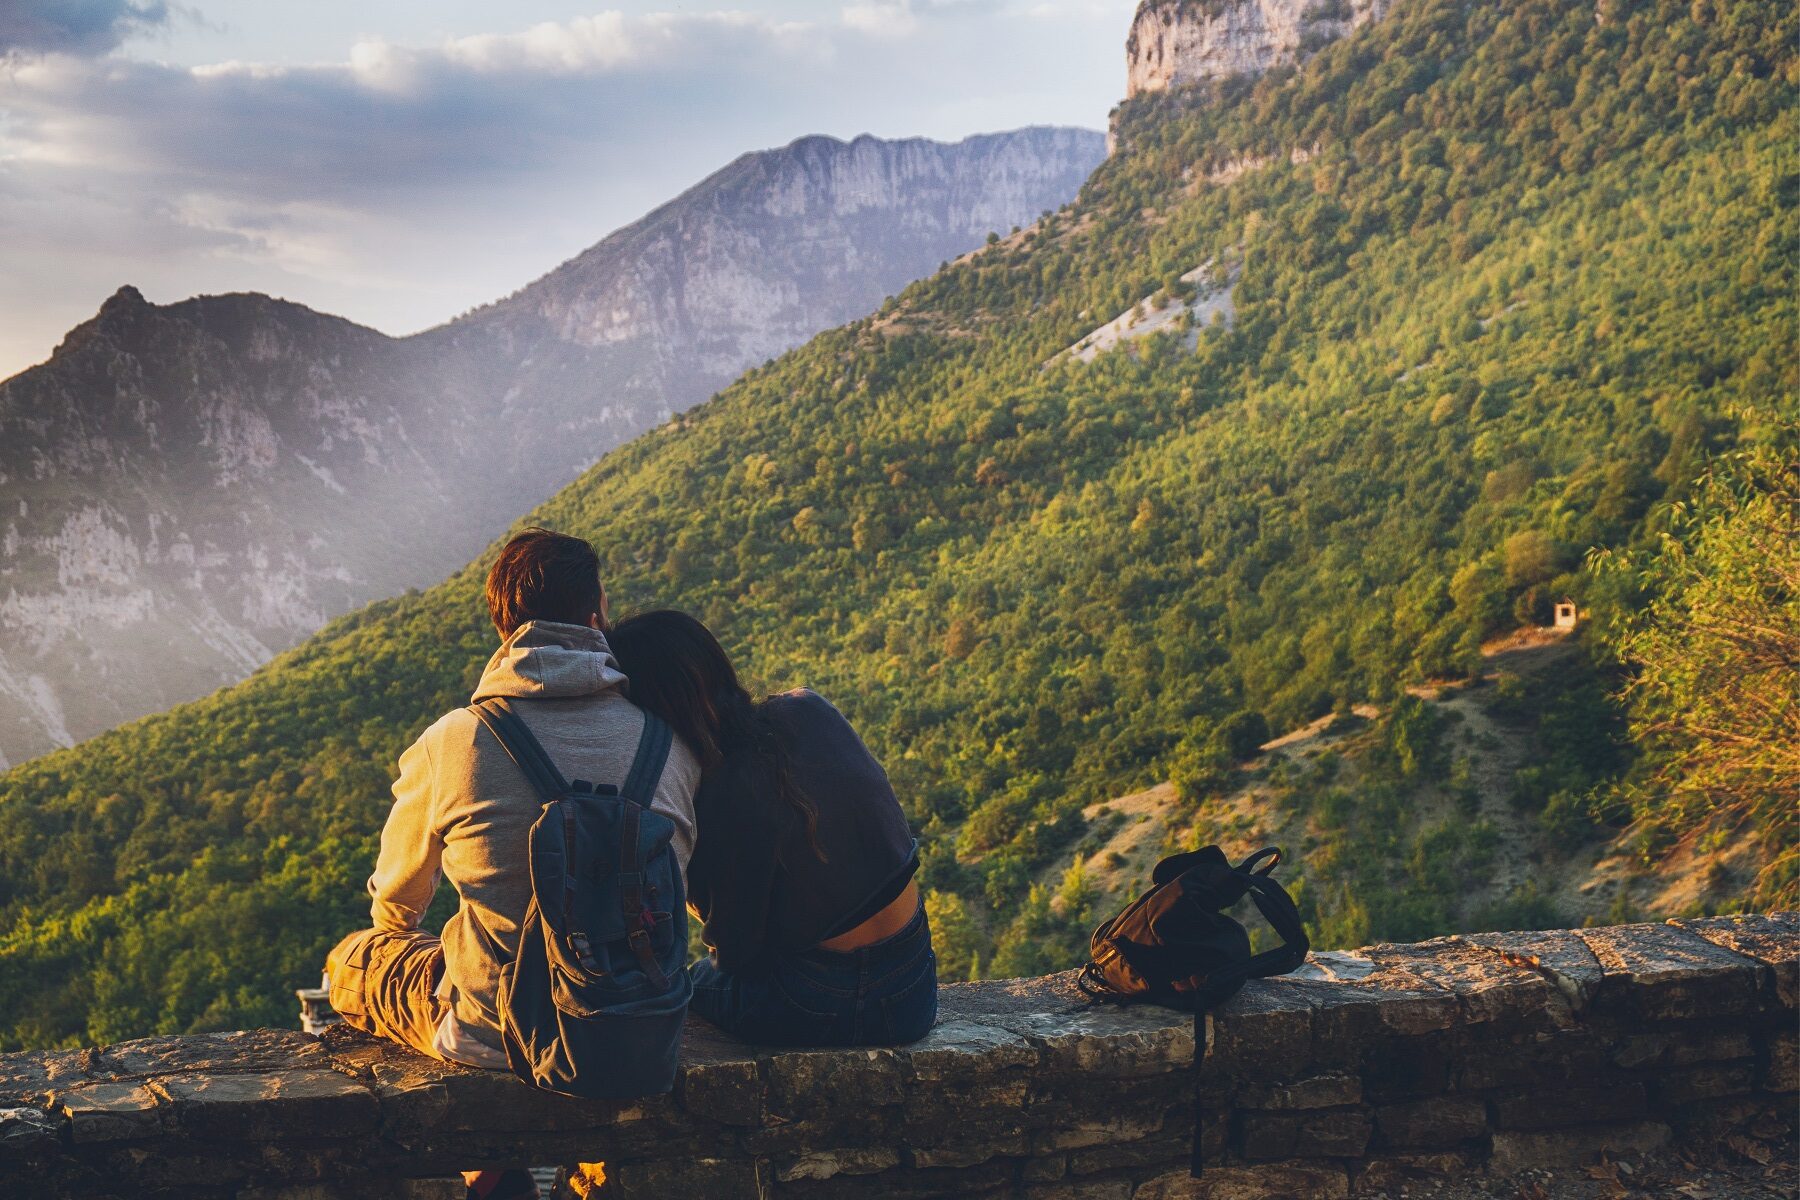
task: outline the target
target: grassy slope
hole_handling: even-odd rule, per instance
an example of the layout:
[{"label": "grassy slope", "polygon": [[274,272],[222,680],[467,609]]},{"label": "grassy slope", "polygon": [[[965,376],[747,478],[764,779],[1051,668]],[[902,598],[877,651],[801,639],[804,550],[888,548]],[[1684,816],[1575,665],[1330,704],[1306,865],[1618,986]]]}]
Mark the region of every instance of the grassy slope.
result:
[{"label": "grassy slope", "polygon": [[[1254,708],[1280,730],[1360,699],[1392,700],[1411,679],[1472,667],[1482,637],[1565,589],[1607,606],[1579,566],[1584,548],[1643,540],[1708,450],[1770,436],[1776,398],[1795,392],[1792,297],[1794,16],[1773,3],[1588,6],[1531,0],[1504,11],[1410,0],[1389,20],[1295,71],[1205,97],[1172,96],[1127,107],[1124,144],[1071,209],[916,286],[878,318],[836,331],[748,376],[709,405],[613,454],[532,517],[595,538],[623,606],[675,603],[703,614],[770,687],[810,682],[844,706],[888,764],[928,845],[928,883],[994,912],[982,959],[1000,969],[1036,966],[1060,944],[1020,902],[1030,878],[1071,851],[1086,804],[1162,778],[1213,770],[1216,729],[1234,711]],[[393,758],[430,718],[463,698],[489,646],[478,603],[479,562],[439,587],[344,618],[243,685],[0,776],[0,1047],[291,1019],[290,987],[309,978],[332,935],[355,920]],[[1040,364],[1101,322],[1207,258],[1242,265],[1235,328],[1207,333],[1193,355],[1160,341],[1083,366]],[[1221,188],[1192,184],[1212,164],[1257,153],[1276,161]],[[1355,928],[1350,895],[1316,899],[1321,933]]]}]

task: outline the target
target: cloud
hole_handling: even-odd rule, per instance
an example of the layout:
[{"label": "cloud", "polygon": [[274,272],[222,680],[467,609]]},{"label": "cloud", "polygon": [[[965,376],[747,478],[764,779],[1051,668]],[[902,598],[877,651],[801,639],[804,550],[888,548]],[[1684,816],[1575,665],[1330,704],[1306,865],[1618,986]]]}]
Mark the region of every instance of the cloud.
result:
[{"label": "cloud", "polygon": [[[1116,62],[1128,12],[1033,21],[1021,4],[1129,5],[1132,0],[914,0],[896,5],[910,31],[855,22],[836,7],[804,22],[751,12],[605,13],[418,45],[368,36],[326,62],[220,62],[190,67],[133,56],[44,52],[0,63],[0,242],[9,248],[0,281],[0,378],[38,358],[121,283],[134,282],[159,303],[201,291],[262,290],[400,333],[422,327],[514,289],[744,153],[810,134],[953,137],[1035,123],[1100,125],[1122,82]],[[1090,69],[1095,46],[1109,47]]]},{"label": "cloud", "polygon": [[173,10],[165,0],[5,0],[0,5],[0,58],[49,53],[95,56],[106,54],[135,33],[168,24]]},{"label": "cloud", "polygon": [[[712,95],[791,90],[782,77],[815,66],[824,45],[804,27],[734,14],[626,16],[612,13],[511,33],[458,38],[424,49],[367,39],[352,47],[345,62],[302,67],[230,62],[192,68],[117,58],[44,57],[0,77],[0,153],[19,161],[144,174],[163,188],[198,189],[226,197],[321,202],[403,194],[551,166],[577,142],[632,141],[633,130]],[[645,114],[646,102],[662,106],[662,114]]]}]

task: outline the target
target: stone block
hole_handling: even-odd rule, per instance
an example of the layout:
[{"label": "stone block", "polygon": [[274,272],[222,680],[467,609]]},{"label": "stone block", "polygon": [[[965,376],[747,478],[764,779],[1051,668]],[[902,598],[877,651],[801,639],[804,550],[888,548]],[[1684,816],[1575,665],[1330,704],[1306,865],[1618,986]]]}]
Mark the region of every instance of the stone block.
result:
[{"label": "stone block", "polygon": [[1764,977],[1764,985],[1774,1005],[1791,1011],[1800,1007],[1800,913],[1777,913],[1766,916],[1734,916],[1672,920],[1670,924],[1704,938],[1710,942],[1759,961],[1768,969]]},{"label": "stone block", "polygon": [[915,1079],[922,1083],[937,1083],[989,1079],[1014,1070],[1029,1070],[1038,1064],[1040,1056],[1036,1047],[1024,1037],[1005,1028],[969,1020],[941,1021],[924,1039],[906,1048],[904,1054]]},{"label": "stone block", "polygon": [[76,1086],[93,1078],[91,1070],[97,1060],[97,1051],[91,1050],[32,1052],[0,1054],[0,1107],[45,1107],[52,1092]]},{"label": "stone block", "polygon": [[1052,1181],[1064,1177],[1068,1172],[1068,1161],[1066,1155],[1052,1155],[1029,1159],[1020,1165],[1019,1174],[1021,1180],[1028,1183]]},{"label": "stone block", "polygon": [[41,1109],[32,1107],[0,1108],[0,1163],[26,1159],[59,1149],[63,1121]]},{"label": "stone block", "polygon": [[145,1085],[131,1083],[95,1083],[57,1093],[54,1099],[54,1109],[68,1119],[71,1141],[77,1144],[133,1140],[157,1136],[167,1127],[168,1106]]},{"label": "stone block", "polygon": [[1479,1091],[1496,1088],[1604,1082],[1623,1076],[1610,1060],[1606,1043],[1593,1033],[1585,1030],[1562,1033],[1524,1035],[1487,1043],[1467,1042],[1456,1056],[1452,1081],[1458,1090]]},{"label": "stone block", "polygon": [[1259,1161],[1315,1157],[1360,1157],[1367,1148],[1373,1129],[1370,1113],[1362,1108],[1287,1112],[1249,1112],[1241,1114],[1236,1141],[1239,1152],[1247,1159]]},{"label": "stone block", "polygon": [[1470,1171],[1472,1166],[1470,1156],[1462,1152],[1441,1151],[1430,1153],[1382,1156],[1370,1159],[1358,1169],[1352,1187],[1352,1196],[1409,1194],[1413,1186],[1424,1181],[1438,1181]]},{"label": "stone block", "polygon": [[761,1122],[764,1111],[765,1089],[758,1064],[755,1060],[741,1059],[709,1062],[687,1065],[677,1082],[678,1106],[686,1115],[729,1125],[754,1126]]},{"label": "stone block", "polygon": [[1604,968],[1590,947],[1572,931],[1514,932],[1460,934],[1461,942],[1497,954],[1515,966],[1536,971],[1554,986],[1573,1014],[1581,1014],[1598,993],[1604,979]]},{"label": "stone block", "polygon": [[293,1030],[261,1029],[257,1030],[154,1037],[121,1042],[98,1051],[95,1067],[89,1072],[95,1079],[137,1078],[164,1074],[235,1073],[264,1073],[306,1069],[322,1070],[329,1066],[327,1050],[318,1037]]},{"label": "stone block", "polygon": [[1314,1061],[1321,1066],[1355,1062],[1359,1049],[1376,1040],[1398,1036],[1409,1037],[1438,1033],[1455,1027],[1462,1018],[1461,1004],[1453,993],[1429,984],[1402,970],[1384,967],[1353,983],[1297,982],[1293,985],[1314,1005]]},{"label": "stone block", "polygon": [[379,1062],[370,1066],[368,1074],[380,1108],[382,1131],[395,1139],[415,1139],[428,1133],[446,1128],[451,1124],[451,1094],[438,1071],[423,1071],[411,1064],[394,1064]]},{"label": "stone block", "polygon": [[1237,995],[1208,1016],[1206,1057],[1201,1072],[1203,1078],[1260,1081],[1283,1081],[1307,1074],[1312,1058],[1312,1004],[1291,982],[1276,980],[1251,980]]},{"label": "stone block", "polygon": [[1240,1089],[1236,1097],[1238,1105],[1248,1108],[1277,1110],[1323,1108],[1357,1104],[1363,1099],[1360,1077],[1348,1074],[1329,1074],[1283,1083],[1251,1083]]},{"label": "stone block", "polygon": [[1671,1130],[1666,1124],[1642,1121],[1539,1130],[1500,1130],[1493,1135],[1489,1169],[1494,1175],[1510,1175],[1529,1168],[1581,1165],[1591,1161],[1603,1152],[1613,1155],[1651,1153],[1669,1144]]},{"label": "stone block", "polygon": [[[885,1172],[867,1175],[840,1174],[824,1180],[798,1180],[781,1185],[777,1194],[785,1200],[904,1200],[973,1200],[978,1197],[1007,1195],[1015,1180],[1011,1163],[997,1161],[972,1167]],[[711,1200],[713,1193],[694,1193]]]},{"label": "stone block", "polygon": [[1706,1064],[1663,1073],[1654,1084],[1658,1100],[1665,1104],[1677,1105],[1700,1101],[1747,1095],[1755,1089],[1756,1071],[1753,1062],[1732,1064]]},{"label": "stone block", "polygon": [[1464,1096],[1446,1096],[1379,1107],[1374,1115],[1378,1146],[1394,1149],[1436,1149],[1448,1147],[1483,1136],[1487,1131],[1487,1105],[1479,1098]]},{"label": "stone block", "polygon": [[776,1178],[782,1182],[829,1179],[840,1174],[867,1175],[891,1169],[900,1163],[900,1154],[893,1147],[866,1147],[811,1151],[787,1160],[776,1167]]},{"label": "stone block", "polygon": [[1385,945],[1368,948],[1367,954],[1380,974],[1396,981],[1411,980],[1424,990],[1441,990],[1454,996],[1461,1010],[1460,1023],[1465,1026],[1501,1025],[1511,1028],[1548,1028],[1566,1024],[1567,1008],[1551,980],[1541,971],[1461,938],[1448,937],[1411,945]]},{"label": "stone block", "polygon": [[1442,1033],[1415,1037],[1391,1038],[1364,1044],[1363,1090],[1366,1099],[1384,1103],[1446,1092],[1450,1086],[1452,1067],[1459,1047]]},{"label": "stone block", "polygon": [[[1184,1121],[1176,1128],[1168,1128],[1157,1134],[1132,1142],[1114,1145],[1100,1145],[1074,1152],[1069,1157],[1069,1172],[1077,1176],[1085,1176],[1120,1170],[1153,1167],[1169,1168],[1190,1163],[1193,1149],[1192,1127]],[[1221,1122],[1211,1122],[1202,1130],[1202,1153],[1209,1158],[1223,1152],[1227,1143],[1227,1126]]]},{"label": "stone block", "polygon": [[1633,1021],[1708,1019],[1746,1015],[1757,1010],[1759,981],[1766,968],[1758,961],[1715,944],[1691,932],[1670,925],[1631,925],[1580,930],[1579,934],[1602,964],[1605,975],[1596,1003]]},{"label": "stone block", "polygon": [[1767,1058],[1760,1083],[1765,1090],[1780,1093],[1791,1093],[1800,1090],[1800,1040],[1793,1029],[1779,1031],[1771,1037]]},{"label": "stone block", "polygon": [[1714,1028],[1702,1026],[1678,1030],[1667,1030],[1625,1037],[1611,1054],[1611,1061],[1619,1067],[1635,1070],[1650,1067],[1672,1067],[1753,1058],[1755,1053],[1754,1042],[1749,1032],[1742,1028]]},{"label": "stone block", "polygon": [[184,1132],[207,1138],[255,1141],[297,1137],[346,1137],[374,1131],[379,1121],[379,1108],[373,1091],[358,1082],[331,1070],[299,1069],[249,1074],[180,1074],[155,1079],[153,1089],[173,1105],[176,1119]]},{"label": "stone block", "polygon": [[618,1200],[667,1200],[674,1197],[714,1200],[753,1200],[765,1194],[765,1180],[760,1177],[758,1164],[752,1159],[706,1159],[702,1158],[609,1164],[607,1168],[607,1193]]},{"label": "stone block", "polygon": [[1031,1185],[1025,1188],[1023,1194],[1026,1200],[1131,1200],[1134,1188],[1131,1180],[1121,1179],[1105,1180],[1073,1180]]},{"label": "stone block", "polygon": [[838,1049],[782,1051],[768,1059],[770,1109],[787,1117],[852,1105],[863,1108],[899,1103],[907,1094],[907,1076],[897,1052],[883,1048]]},{"label": "stone block", "polygon": [[1643,1084],[1634,1082],[1606,1087],[1527,1089],[1500,1094],[1494,1098],[1494,1124],[1497,1129],[1541,1129],[1603,1121],[1618,1121],[1641,1116],[1646,1110],[1646,1096]]},{"label": "stone block", "polygon": [[1246,1166],[1209,1168],[1196,1180],[1186,1171],[1173,1172],[1140,1184],[1133,1193],[1133,1200],[1320,1200],[1341,1200],[1349,1195],[1349,1175],[1343,1167],[1326,1163],[1269,1163]]},{"label": "stone block", "polygon": [[[1022,1157],[1030,1152],[1029,1139],[1021,1134],[1002,1138],[950,1144],[908,1147],[906,1157],[913,1168],[970,1167],[986,1163],[998,1157]],[[1057,1160],[1059,1167],[1057,1178],[1062,1174],[1060,1155]]]},{"label": "stone block", "polygon": [[1161,1131],[1167,1119],[1162,1111],[1134,1114],[1111,1114],[1080,1119],[1060,1127],[1042,1131],[1033,1136],[1033,1148],[1038,1153],[1131,1142]]}]

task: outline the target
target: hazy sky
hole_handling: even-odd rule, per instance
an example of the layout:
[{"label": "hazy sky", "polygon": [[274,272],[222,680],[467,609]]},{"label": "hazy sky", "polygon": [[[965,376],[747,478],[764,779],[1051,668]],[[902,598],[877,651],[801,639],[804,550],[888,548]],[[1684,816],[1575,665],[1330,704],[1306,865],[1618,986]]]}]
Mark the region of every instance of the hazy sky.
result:
[{"label": "hazy sky", "polygon": [[747,151],[781,145],[806,134],[958,137],[1034,124],[1102,126],[1124,87],[1124,42],[1135,0],[672,0],[613,0],[608,8],[559,0],[194,0],[0,0],[0,379],[46,357],[58,339],[124,282],[162,303],[201,292],[263,290],[401,334],[431,325],[518,287]]}]

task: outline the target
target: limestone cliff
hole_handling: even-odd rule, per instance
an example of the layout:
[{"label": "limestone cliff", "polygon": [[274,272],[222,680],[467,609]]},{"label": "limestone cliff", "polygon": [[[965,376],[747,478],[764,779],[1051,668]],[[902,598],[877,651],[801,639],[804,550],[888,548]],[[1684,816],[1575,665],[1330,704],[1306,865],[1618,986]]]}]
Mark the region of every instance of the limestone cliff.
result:
[{"label": "limestone cliff", "polygon": [[1280,64],[1300,59],[1368,22],[1384,16],[1392,0],[1143,0],[1134,19],[1127,42],[1128,98],[1238,75],[1258,75]]},{"label": "limestone cliff", "polygon": [[261,295],[208,296],[162,307],[124,287],[40,365],[0,383],[0,768],[232,683],[335,616],[372,599],[438,581],[612,447],[716,392],[745,369],[878,307],[884,297],[1000,232],[1068,202],[1105,152],[1100,133],[1040,127],[957,142],[810,139],[745,157],[515,294],[438,329],[400,339]]}]

